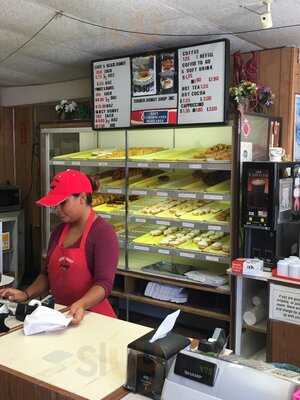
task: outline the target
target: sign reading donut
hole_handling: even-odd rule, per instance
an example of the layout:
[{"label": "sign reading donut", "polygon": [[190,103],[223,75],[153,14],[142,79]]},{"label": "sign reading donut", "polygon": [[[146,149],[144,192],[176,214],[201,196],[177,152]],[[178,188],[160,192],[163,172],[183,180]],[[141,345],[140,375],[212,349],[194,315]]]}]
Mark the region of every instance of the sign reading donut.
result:
[{"label": "sign reading donut", "polygon": [[178,49],[166,50],[117,59],[96,61],[92,62],[93,70],[93,94],[94,106],[93,129],[122,128],[133,126],[145,126],[203,124],[221,123],[226,121],[227,109],[229,43],[226,39]]},{"label": "sign reading donut", "polygon": [[130,127],[130,122],[130,57],[111,60],[93,62],[93,84],[94,112],[93,125],[94,129],[99,129],[125,127]]}]

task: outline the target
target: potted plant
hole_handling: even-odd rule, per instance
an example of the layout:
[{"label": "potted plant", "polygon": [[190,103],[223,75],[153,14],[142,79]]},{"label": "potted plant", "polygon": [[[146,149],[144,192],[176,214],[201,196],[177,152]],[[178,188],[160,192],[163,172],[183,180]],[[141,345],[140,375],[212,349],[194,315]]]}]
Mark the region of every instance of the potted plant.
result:
[{"label": "potted plant", "polygon": [[61,120],[70,119],[72,119],[78,109],[78,106],[76,102],[72,100],[61,100],[55,107],[55,111],[56,111],[58,115]]}]

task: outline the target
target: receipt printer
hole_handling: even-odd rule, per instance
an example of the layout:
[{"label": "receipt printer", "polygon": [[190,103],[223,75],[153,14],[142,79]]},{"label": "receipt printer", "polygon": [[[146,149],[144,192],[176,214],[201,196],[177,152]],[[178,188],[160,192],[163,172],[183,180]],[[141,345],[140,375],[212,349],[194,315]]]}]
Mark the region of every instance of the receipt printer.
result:
[{"label": "receipt printer", "polygon": [[128,390],[138,393],[156,400],[160,400],[164,381],[175,358],[177,353],[188,346],[191,342],[186,337],[170,332],[167,336],[152,343],[149,342],[155,331],[151,331],[128,345],[127,372],[127,378],[125,386]]}]

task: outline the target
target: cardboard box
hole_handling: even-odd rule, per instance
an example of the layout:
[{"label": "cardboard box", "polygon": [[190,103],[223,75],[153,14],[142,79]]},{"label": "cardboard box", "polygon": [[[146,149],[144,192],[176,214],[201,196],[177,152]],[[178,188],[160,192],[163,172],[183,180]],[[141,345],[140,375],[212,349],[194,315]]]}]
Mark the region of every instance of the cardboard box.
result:
[{"label": "cardboard box", "polygon": [[9,232],[5,232],[3,233],[2,234],[2,250],[5,251],[10,250],[10,234]]}]

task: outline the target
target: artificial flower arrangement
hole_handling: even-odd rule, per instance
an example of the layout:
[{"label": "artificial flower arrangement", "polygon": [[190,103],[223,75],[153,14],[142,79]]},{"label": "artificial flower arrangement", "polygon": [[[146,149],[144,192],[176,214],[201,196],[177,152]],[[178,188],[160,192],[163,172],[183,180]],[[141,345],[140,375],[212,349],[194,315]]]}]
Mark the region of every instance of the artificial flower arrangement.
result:
[{"label": "artificial flower arrangement", "polygon": [[238,85],[230,87],[229,92],[230,96],[230,100],[232,104],[239,108],[246,103],[250,110],[257,112],[263,112],[267,108],[271,107],[273,103],[275,97],[270,88],[265,86],[259,85],[253,82],[242,80]]},{"label": "artificial flower arrangement", "polygon": [[59,116],[66,115],[72,116],[77,110],[78,108],[78,106],[76,102],[72,100],[61,100],[55,107],[55,109]]}]

